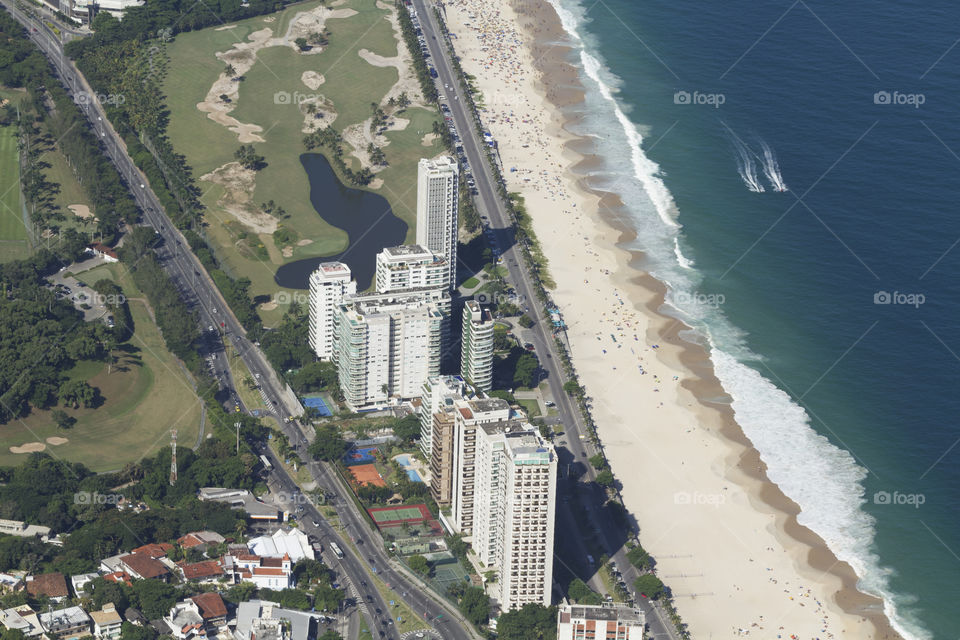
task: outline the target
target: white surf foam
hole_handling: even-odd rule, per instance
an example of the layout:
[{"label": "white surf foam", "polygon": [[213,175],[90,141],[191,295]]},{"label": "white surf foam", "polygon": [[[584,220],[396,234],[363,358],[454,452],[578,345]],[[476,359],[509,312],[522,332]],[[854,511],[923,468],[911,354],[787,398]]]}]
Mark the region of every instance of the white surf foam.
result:
[{"label": "white surf foam", "polygon": [[780,172],[780,168],[775,155],[773,151],[765,141],[761,140],[760,142],[763,152],[763,171],[775,191],[784,192],[788,190]]},{"label": "white surf foam", "polygon": [[765,190],[758,177],[754,153],[731,129],[729,137],[735,149],[736,155],[737,169],[743,181],[749,190],[753,192],[764,192]]},{"label": "white surf foam", "polygon": [[[638,127],[628,120],[615,97],[621,80],[606,68],[598,55],[584,49],[596,49],[590,36],[579,32],[587,13],[578,0],[549,0],[578,50],[585,76],[595,83],[586,82],[588,103],[607,113],[592,114],[599,131],[611,131],[615,121],[625,130],[626,149],[615,136],[597,137],[597,143],[611,163],[610,180],[624,191],[620,194],[638,232],[635,247],[648,257],[648,271],[668,286],[668,303],[696,331],[709,346],[717,376],[733,400],[737,420],[768,466],[769,478],[802,508],[798,520],[822,537],[837,557],[849,563],[861,579],[860,588],[883,599],[885,611],[895,629],[907,640],[925,640],[931,637],[920,623],[897,609],[910,603],[910,597],[892,593],[889,587],[890,570],[883,567],[873,548],[874,519],[863,510],[865,471],[846,450],[834,445],[811,426],[808,414],[790,396],[746,363],[758,363],[762,360],[747,348],[743,332],[729,322],[718,308],[677,303],[678,299],[693,299],[702,277],[680,250],[678,212],[657,164],[645,156]],[[786,188],[771,150],[770,159],[760,162],[773,186]],[[744,182],[764,190],[756,175],[755,154],[747,149],[753,169],[745,173]],[[603,101],[594,100],[589,89],[595,89]],[[631,173],[616,169],[629,165]]]}]

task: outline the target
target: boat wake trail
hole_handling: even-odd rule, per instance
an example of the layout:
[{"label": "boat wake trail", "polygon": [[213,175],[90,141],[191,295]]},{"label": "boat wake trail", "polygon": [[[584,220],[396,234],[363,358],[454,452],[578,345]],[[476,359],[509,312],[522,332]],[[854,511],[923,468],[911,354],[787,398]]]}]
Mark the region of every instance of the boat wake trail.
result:
[{"label": "boat wake trail", "polygon": [[760,193],[766,190],[760,181],[757,174],[757,168],[755,160],[756,154],[737,136],[731,132],[731,140],[734,146],[737,156],[737,166],[739,174],[750,191]]},{"label": "boat wake trail", "polygon": [[774,191],[780,192],[784,192],[788,190],[787,185],[784,183],[776,157],[769,145],[761,139],[760,143],[763,151],[763,171]]}]

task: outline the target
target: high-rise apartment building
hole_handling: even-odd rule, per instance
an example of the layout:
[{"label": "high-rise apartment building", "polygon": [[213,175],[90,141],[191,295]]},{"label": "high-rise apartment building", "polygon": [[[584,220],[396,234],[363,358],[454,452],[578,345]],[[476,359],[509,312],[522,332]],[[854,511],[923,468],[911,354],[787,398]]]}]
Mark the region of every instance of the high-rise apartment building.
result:
[{"label": "high-rise apartment building", "polygon": [[479,390],[488,391],[492,388],[493,372],[494,340],[494,325],[493,320],[488,310],[483,310],[479,303],[474,300],[468,300],[464,307],[462,321],[461,360],[461,374],[464,379]]},{"label": "high-rise apartment building", "polygon": [[451,494],[452,502],[452,524],[458,532],[466,536],[471,536],[473,531],[475,507],[474,503],[476,468],[476,443],[478,427],[483,424],[509,420],[511,413],[510,405],[504,400],[495,398],[456,401],[454,407],[453,453],[454,457]]},{"label": "high-rise apartment building", "polygon": [[456,286],[457,243],[458,237],[458,163],[453,157],[445,156],[435,159],[421,159],[418,166],[417,216],[416,240],[417,244],[446,259],[449,273],[449,286]]},{"label": "high-rise apartment building", "polygon": [[476,442],[474,496],[473,546],[481,562],[487,566],[498,570],[498,600],[503,610],[518,609],[529,602],[550,606],[551,598],[554,537],[557,459],[553,446],[541,437],[533,426],[514,420],[479,425],[476,431]]},{"label": "high-rise apartment building", "polygon": [[430,377],[439,375],[443,315],[434,304],[420,294],[373,294],[350,296],[338,307],[334,319],[334,339],[333,358],[337,365],[339,382],[347,405],[351,410],[386,405],[394,398],[415,398],[421,393],[424,382]]},{"label": "high-rise apartment building", "polygon": [[309,277],[309,344],[319,359],[328,360],[332,359],[333,345],[333,329],[335,313],[345,297],[356,294],[356,284],[351,278],[351,271],[347,265],[339,262],[324,262]]}]

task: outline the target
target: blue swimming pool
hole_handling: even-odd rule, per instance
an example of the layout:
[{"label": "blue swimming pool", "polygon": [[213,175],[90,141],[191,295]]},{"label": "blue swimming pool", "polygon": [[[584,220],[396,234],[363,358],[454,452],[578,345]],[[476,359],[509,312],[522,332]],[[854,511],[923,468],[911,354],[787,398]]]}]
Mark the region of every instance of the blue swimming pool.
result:
[{"label": "blue swimming pool", "polygon": [[410,469],[405,469],[409,479],[414,482],[424,482],[419,475],[416,470]]}]

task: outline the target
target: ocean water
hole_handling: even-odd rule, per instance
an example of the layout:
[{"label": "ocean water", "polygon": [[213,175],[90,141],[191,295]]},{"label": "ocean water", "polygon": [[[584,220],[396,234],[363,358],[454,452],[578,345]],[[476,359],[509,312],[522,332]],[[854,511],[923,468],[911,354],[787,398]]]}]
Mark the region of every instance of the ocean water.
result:
[{"label": "ocean water", "polygon": [[800,522],[817,532],[860,576],[862,590],[881,596],[894,626],[907,638],[955,638],[960,617],[954,604],[960,555],[960,395],[954,391],[960,367],[960,214],[960,129],[953,110],[960,86],[960,47],[955,48],[960,5],[943,1],[764,2],[678,3],[661,0],[550,0],[576,44],[570,60],[579,67],[588,91],[578,132],[593,136],[606,165],[590,179],[621,196],[650,271],[669,285],[671,309],[696,329],[690,337],[710,346],[718,377],[733,398],[737,419],[767,462],[771,479],[801,506]]}]

